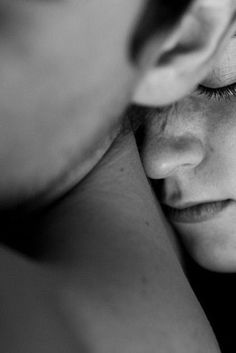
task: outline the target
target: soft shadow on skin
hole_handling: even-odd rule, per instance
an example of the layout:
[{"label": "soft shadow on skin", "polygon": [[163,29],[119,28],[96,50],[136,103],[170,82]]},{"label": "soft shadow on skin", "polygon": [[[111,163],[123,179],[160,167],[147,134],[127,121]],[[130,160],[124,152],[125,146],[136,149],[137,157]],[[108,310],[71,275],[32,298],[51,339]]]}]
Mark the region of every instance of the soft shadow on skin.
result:
[{"label": "soft shadow on skin", "polygon": [[9,248],[11,251],[15,251],[27,257],[31,258],[31,260],[35,260],[40,257],[40,255],[43,250],[43,245],[41,237],[37,235],[38,215],[36,214],[30,216],[30,217],[22,212],[16,208],[14,212],[10,211],[0,212],[0,217],[2,225],[3,230],[0,235],[0,240],[1,246]]}]

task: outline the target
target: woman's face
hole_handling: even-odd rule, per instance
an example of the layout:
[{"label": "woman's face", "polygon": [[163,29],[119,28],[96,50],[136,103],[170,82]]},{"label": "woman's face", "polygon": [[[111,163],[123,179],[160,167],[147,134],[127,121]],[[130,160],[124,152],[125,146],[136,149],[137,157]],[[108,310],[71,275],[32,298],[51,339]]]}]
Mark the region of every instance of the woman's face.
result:
[{"label": "woman's face", "polygon": [[188,251],[198,263],[209,269],[217,271],[236,271],[236,38],[232,38],[227,47],[218,59],[205,81],[189,96],[177,104],[162,111],[148,111],[149,119],[146,128],[145,141],[142,152],[142,157],[147,175],[153,180],[168,218],[181,237]]}]

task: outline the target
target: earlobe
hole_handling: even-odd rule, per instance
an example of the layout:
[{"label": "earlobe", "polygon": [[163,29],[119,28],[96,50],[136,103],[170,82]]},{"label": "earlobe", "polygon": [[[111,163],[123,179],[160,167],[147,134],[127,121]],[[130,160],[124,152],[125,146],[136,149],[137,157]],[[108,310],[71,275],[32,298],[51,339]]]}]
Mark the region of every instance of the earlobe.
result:
[{"label": "earlobe", "polygon": [[160,106],[167,105],[180,99],[193,90],[196,85],[204,78],[212,64],[215,57],[222,49],[228,39],[232,34],[235,26],[235,6],[232,1],[212,0],[208,1],[202,0],[197,0],[184,16],[180,22],[167,37],[160,50],[155,66],[147,71],[140,81],[134,95],[134,102],[138,104],[152,106]]}]

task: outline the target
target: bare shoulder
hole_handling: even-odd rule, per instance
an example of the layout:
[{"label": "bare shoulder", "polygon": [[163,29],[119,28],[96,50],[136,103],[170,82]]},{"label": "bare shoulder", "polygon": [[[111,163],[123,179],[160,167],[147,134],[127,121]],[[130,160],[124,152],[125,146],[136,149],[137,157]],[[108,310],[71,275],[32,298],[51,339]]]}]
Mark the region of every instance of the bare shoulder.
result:
[{"label": "bare shoulder", "polygon": [[1,342],[6,352],[16,353],[41,352],[65,352],[123,353],[138,352],[153,353],[160,352],[193,353],[198,352],[219,353],[219,349],[211,328],[185,277],[175,252],[169,240],[169,234],[142,169],[133,139],[130,137],[120,145],[115,145],[102,162],[81,185],[51,210],[47,215],[41,228],[42,238],[47,239],[47,246],[40,262],[36,264],[4,249],[0,250],[0,271],[2,319]]},{"label": "bare shoulder", "polygon": [[[166,225],[144,174],[136,147],[132,136],[126,136],[124,140],[117,141],[102,161],[69,198],[54,211],[53,229],[52,242],[59,239],[63,246],[58,249],[57,262],[63,263],[70,290],[65,293],[64,299],[70,309],[71,320],[81,324],[81,317],[87,324],[87,332],[96,352],[142,352],[153,353],[157,351],[161,353],[171,352],[188,353],[203,352],[218,353],[219,349],[211,328],[185,277],[178,258],[170,240],[172,235]],[[60,220],[56,226],[56,219]]]}]

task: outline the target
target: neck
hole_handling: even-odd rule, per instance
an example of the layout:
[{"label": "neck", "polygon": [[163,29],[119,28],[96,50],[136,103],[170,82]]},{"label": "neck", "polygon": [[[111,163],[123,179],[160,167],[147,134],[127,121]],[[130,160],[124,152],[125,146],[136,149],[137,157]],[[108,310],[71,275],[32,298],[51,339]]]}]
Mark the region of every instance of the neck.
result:
[{"label": "neck", "polygon": [[[143,171],[133,136],[128,135],[115,141],[112,147],[103,159],[87,177],[63,199],[47,212],[40,229],[40,236],[42,236],[42,230],[46,229],[46,233],[43,237],[47,246],[44,250],[44,255],[49,261],[77,262],[82,248],[84,253],[88,251],[88,259],[90,252],[98,251],[104,243],[109,241],[109,246],[113,247],[116,242],[123,244],[125,253],[129,242],[133,242],[134,235],[143,238],[143,234],[150,235],[155,242],[156,235],[165,232],[160,230],[160,226],[164,228],[164,221]],[[132,234],[129,241],[127,233]],[[165,236],[164,243],[168,242]],[[44,229],[44,224],[48,225]]]}]

